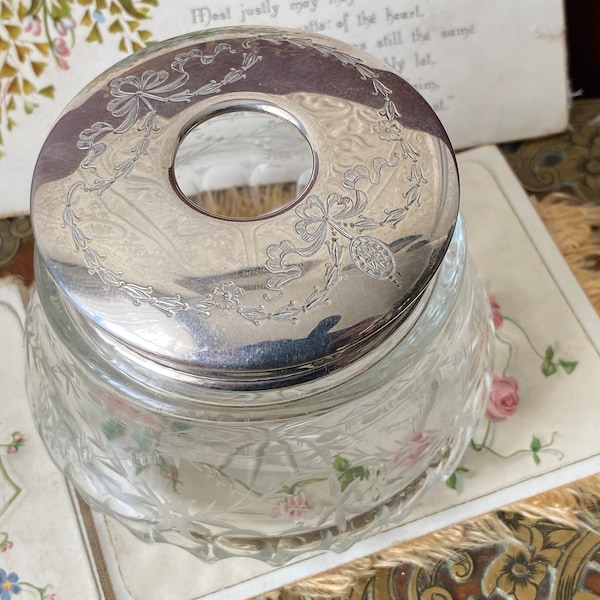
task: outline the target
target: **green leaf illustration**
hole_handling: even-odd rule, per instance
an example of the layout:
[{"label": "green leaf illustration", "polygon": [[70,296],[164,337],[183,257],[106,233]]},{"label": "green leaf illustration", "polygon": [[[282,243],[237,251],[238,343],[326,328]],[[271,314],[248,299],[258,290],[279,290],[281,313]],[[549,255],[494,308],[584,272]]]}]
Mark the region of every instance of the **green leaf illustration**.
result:
[{"label": "green leaf illustration", "polygon": [[26,101],[23,106],[26,113],[27,114],[31,114],[38,105],[34,103]]},{"label": "green leaf illustration", "polygon": [[119,19],[115,19],[109,27],[109,32],[111,33],[115,33],[122,32],[123,30],[123,26]]},{"label": "green leaf illustration", "polygon": [[40,53],[44,56],[49,56],[51,47],[49,43],[47,42],[36,42],[38,43],[34,43],[34,45]]},{"label": "green leaf illustration", "polygon": [[342,492],[346,489],[351,482],[357,479],[362,480],[369,478],[369,471],[362,466],[358,466],[352,467],[350,462],[345,458],[339,455],[338,455],[333,458],[332,464],[333,468],[338,472],[337,476]]},{"label": "green leaf illustration", "polygon": [[545,377],[549,377],[557,372],[557,368],[555,363],[547,359],[542,362],[541,369],[542,372]]},{"label": "green leaf illustration", "polygon": [[27,79],[23,79],[22,84],[22,88],[23,94],[28,95],[36,91],[36,87],[28,80]]},{"label": "green leaf illustration", "polygon": [[25,14],[27,16],[33,16],[39,11],[43,4],[43,0],[32,0],[31,5],[29,9]]},{"label": "green leaf illustration", "polygon": [[560,359],[559,362],[560,365],[564,370],[567,374],[571,374],[574,371],[578,364],[578,361],[567,361]]},{"label": "green leaf illustration", "polygon": [[124,435],[126,431],[126,426],[122,423],[114,419],[110,419],[101,424],[102,430],[108,440],[111,441],[116,439]]},{"label": "green leaf illustration", "polygon": [[531,440],[530,447],[531,451],[535,453],[539,452],[542,448],[542,443],[540,439],[536,436],[534,435]]},{"label": "green leaf illustration", "polygon": [[368,479],[369,475],[368,471],[362,466],[357,466],[349,469],[338,475],[338,480],[340,484],[341,491],[344,491],[355,479],[361,480]]},{"label": "green leaf illustration", "polygon": [[8,20],[8,19],[14,15],[13,11],[9,5],[5,2],[2,2],[2,4],[0,8],[0,19],[4,21]]},{"label": "green leaf illustration", "polygon": [[139,19],[143,19],[148,18],[146,14],[145,9],[137,9],[134,4],[131,0],[121,0],[119,2],[125,11],[132,17]]},{"label": "green leaf illustration", "polygon": [[22,91],[21,86],[18,79],[15,76],[10,82],[8,86],[8,91],[10,95],[20,95]]},{"label": "green leaf illustration", "polygon": [[97,42],[102,43],[103,39],[98,23],[95,22],[86,38],[86,42]]},{"label": "green leaf illustration", "polygon": [[450,475],[446,481],[446,485],[451,489],[455,490],[457,486],[457,476],[456,471]]},{"label": "green leaf illustration", "polygon": [[446,485],[451,489],[455,490],[457,489],[458,479],[459,475],[465,474],[471,472],[468,468],[460,466],[455,469],[455,470],[448,478],[446,481]]},{"label": "green leaf illustration", "polygon": [[80,22],[81,25],[87,27],[91,25],[93,20],[92,19],[91,14],[89,10],[86,10]]},{"label": "green leaf illustration", "polygon": [[554,350],[553,346],[549,345],[548,345],[545,351],[544,357],[546,361],[552,361],[552,360],[554,356]]},{"label": "green leaf illustration", "polygon": [[349,461],[343,457],[338,455],[333,458],[332,465],[335,470],[339,472],[343,472],[347,470],[350,466]]},{"label": "green leaf illustration", "polygon": [[45,69],[47,67],[47,63],[39,61],[31,61],[30,65],[33,71],[37,77],[39,77]]},{"label": "green leaf illustration", "polygon": [[24,63],[27,59],[27,58],[31,53],[31,48],[21,44],[17,44],[16,43],[15,48],[19,62]]},{"label": "green leaf illustration", "polygon": [[17,70],[9,64],[6,61],[0,70],[0,78],[8,78],[13,76],[17,74]]},{"label": "green leaf illustration", "polygon": [[20,35],[22,30],[20,26],[16,25],[7,24],[3,24],[6,31],[12,40],[14,40],[18,39],[19,35]]},{"label": "green leaf illustration", "polygon": [[53,99],[55,94],[55,89],[53,85],[49,85],[39,90],[38,93],[48,98]]},{"label": "green leaf illustration", "polygon": [[67,0],[59,0],[58,2],[54,3],[49,11],[50,14],[53,19],[57,19],[68,18],[71,16],[71,11],[70,2]]}]

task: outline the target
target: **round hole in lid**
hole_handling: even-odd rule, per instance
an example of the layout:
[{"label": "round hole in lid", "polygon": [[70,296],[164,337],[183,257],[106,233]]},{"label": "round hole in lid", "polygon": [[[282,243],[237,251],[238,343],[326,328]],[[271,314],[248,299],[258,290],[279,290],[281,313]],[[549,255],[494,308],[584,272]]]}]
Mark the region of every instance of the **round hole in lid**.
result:
[{"label": "round hole in lid", "polygon": [[188,203],[204,212],[217,217],[235,220],[259,219],[278,212],[300,198],[310,182],[313,172],[313,152],[307,139],[291,121],[267,112],[246,109],[223,112],[207,118],[189,130],[178,147],[174,161],[174,178],[180,191]]}]

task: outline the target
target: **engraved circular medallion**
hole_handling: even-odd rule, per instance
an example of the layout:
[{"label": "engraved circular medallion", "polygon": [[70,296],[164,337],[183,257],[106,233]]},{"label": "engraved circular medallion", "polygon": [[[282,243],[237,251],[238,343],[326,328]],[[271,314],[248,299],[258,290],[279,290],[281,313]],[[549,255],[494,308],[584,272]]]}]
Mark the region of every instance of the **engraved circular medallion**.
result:
[{"label": "engraved circular medallion", "polygon": [[349,247],[351,258],[356,266],[372,278],[381,280],[391,278],[395,274],[396,266],[393,255],[389,248],[379,240],[370,236],[360,236],[353,239]]}]

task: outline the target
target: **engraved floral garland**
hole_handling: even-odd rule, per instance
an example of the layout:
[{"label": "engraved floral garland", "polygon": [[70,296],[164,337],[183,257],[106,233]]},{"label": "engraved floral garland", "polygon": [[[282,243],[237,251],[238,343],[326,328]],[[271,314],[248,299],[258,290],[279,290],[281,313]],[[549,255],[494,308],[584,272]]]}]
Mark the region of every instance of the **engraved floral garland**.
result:
[{"label": "engraved floral garland", "polygon": [[[396,120],[400,115],[391,92],[361,60],[327,45],[314,42],[310,39],[279,34],[259,35],[260,40],[276,45],[287,43],[302,49],[312,49],[324,56],[336,58],[342,65],[355,69],[363,80],[371,82],[374,95],[383,97],[383,107],[379,110],[380,120],[373,129],[380,139],[400,146],[393,153],[393,162],[379,156],[373,160],[371,168],[361,164],[345,171],[341,185],[349,192],[348,197],[334,191],[324,200],[313,194],[295,208],[299,219],[294,230],[305,244],[303,248],[288,240],[267,246],[265,267],[270,273],[266,281],[265,302],[273,302],[282,296],[284,285],[303,275],[301,266],[286,262],[291,255],[306,257],[314,255],[325,247],[331,259],[325,270],[322,287],[317,286],[301,304],[292,301],[269,313],[263,304],[251,307],[239,305],[246,292],[232,280],[216,286],[204,297],[188,303],[178,295],[156,295],[152,287],[124,281],[121,273],[103,264],[105,256],[91,246],[92,238],[82,230],[74,205],[75,195],[80,192],[101,194],[121,178],[127,178],[148,150],[152,134],[160,129],[154,103],[190,102],[194,97],[220,93],[224,87],[246,77],[246,72],[262,59],[249,40],[244,40],[241,66],[230,69],[220,81],[213,80],[193,91],[181,88],[190,80],[185,68],[189,61],[197,60],[204,65],[212,64],[221,53],[237,54],[229,43],[217,43],[211,55],[195,49],[175,55],[170,69],[181,75],[170,81],[168,71],[146,70],[139,76],[130,75],[110,81],[110,93],[113,98],[106,106],[112,116],[123,120],[116,127],[106,122],[97,122],[79,134],[77,148],[88,151],[88,155],[79,166],[96,173],[95,161],[108,149],[102,138],[108,133],[123,134],[131,130],[144,115],[138,129],[143,136],[131,149],[131,156],[115,166],[111,177],[96,179],[91,186],[82,180],[73,184],[66,197],[63,213],[63,226],[70,229],[76,251],[82,251],[89,273],[97,275],[107,288],[119,290],[131,299],[134,305],[149,304],[169,316],[186,310],[209,318],[212,310],[236,310],[237,314],[255,324],[271,319],[296,322],[300,315],[327,302],[329,291],[341,280],[342,259],[345,248],[356,267],[375,280],[392,280],[398,285],[395,259],[389,247],[376,237],[362,234],[386,226],[395,228],[420,201],[422,184],[428,183],[418,160],[419,154],[404,137]],[[362,214],[368,203],[368,198],[358,185],[365,180],[378,186],[383,169],[398,167],[401,158],[410,160],[409,189],[403,193],[404,205],[392,210],[384,210],[385,217],[378,220]]]}]

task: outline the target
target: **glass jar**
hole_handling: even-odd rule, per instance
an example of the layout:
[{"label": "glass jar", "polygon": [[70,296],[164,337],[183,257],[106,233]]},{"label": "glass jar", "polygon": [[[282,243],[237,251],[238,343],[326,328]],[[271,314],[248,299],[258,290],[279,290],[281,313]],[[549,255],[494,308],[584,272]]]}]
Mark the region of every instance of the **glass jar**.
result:
[{"label": "glass jar", "polygon": [[[123,62],[90,84],[59,118],[40,154],[32,185],[32,219],[37,242],[35,294],[27,318],[28,393],[36,425],[53,460],[91,507],[114,517],[143,539],[174,543],[207,560],[246,555],[279,565],[306,551],[346,548],[361,537],[399,523],[429,484],[452,473],[483,410],[489,387],[492,331],[487,297],[466,253],[464,226],[458,212],[458,180],[452,148],[440,123],[421,97],[387,67],[336,41],[310,34],[274,29],[233,28],[170,40]],[[248,196],[240,210],[238,181],[272,182],[283,170],[294,185],[291,198],[266,205]],[[222,181],[237,186],[234,200],[225,200]],[[243,165],[244,174],[232,176],[230,165]],[[309,149],[302,160],[294,154],[304,145]]]}]

